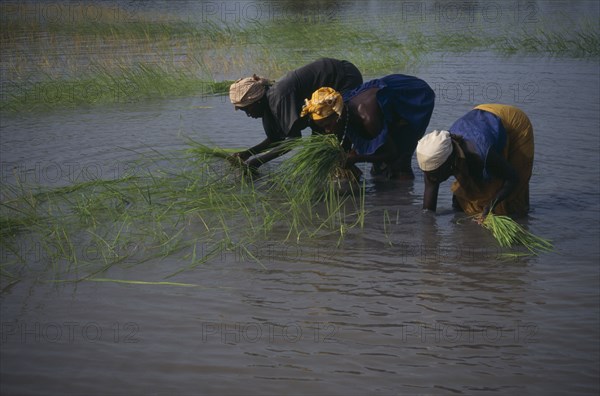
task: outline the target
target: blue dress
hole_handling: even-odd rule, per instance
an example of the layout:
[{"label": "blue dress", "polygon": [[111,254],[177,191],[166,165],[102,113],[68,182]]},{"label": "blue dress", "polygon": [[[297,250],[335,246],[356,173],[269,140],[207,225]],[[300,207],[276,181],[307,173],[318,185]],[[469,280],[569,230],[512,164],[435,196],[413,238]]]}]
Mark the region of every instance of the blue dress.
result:
[{"label": "blue dress", "polygon": [[401,153],[413,153],[419,140],[425,132],[432,114],[434,106],[435,95],[433,91],[425,81],[412,76],[395,74],[369,81],[357,88],[343,95],[344,102],[348,102],[357,95],[370,88],[379,88],[376,94],[377,99],[384,118],[383,128],[375,138],[369,139],[360,135],[356,129],[349,125],[346,131],[348,138],[352,141],[354,148],[359,154],[366,155],[372,154],[385,143],[389,133],[387,124],[393,124],[401,120],[405,120],[408,124],[393,133],[391,137]]},{"label": "blue dress", "polygon": [[487,157],[490,150],[493,150],[501,155],[507,142],[507,133],[499,117],[487,111],[475,109],[470,111],[453,123],[449,130],[453,134],[463,137],[464,140],[471,142],[477,151],[484,164],[482,178],[487,181],[491,178],[487,170]]}]

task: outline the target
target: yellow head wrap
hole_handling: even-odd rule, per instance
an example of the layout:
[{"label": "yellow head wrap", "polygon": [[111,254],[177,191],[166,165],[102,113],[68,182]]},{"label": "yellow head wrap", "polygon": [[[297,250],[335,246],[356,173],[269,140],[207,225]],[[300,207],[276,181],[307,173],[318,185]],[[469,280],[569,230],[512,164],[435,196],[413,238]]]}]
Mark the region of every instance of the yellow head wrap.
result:
[{"label": "yellow head wrap", "polygon": [[329,87],[321,87],[313,93],[310,100],[306,99],[300,115],[302,117],[310,115],[313,120],[317,120],[329,117],[331,114],[335,113],[341,116],[343,108],[343,99],[340,93]]}]

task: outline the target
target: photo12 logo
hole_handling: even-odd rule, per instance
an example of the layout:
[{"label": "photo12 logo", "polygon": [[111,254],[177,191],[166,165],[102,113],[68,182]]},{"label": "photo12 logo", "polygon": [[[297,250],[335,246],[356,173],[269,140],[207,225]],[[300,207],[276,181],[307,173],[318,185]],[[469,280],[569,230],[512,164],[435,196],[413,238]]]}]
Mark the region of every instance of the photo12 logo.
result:
[{"label": "photo12 logo", "polygon": [[477,81],[435,81],[430,84],[436,95],[436,100],[441,103],[460,104],[499,103],[512,103],[517,104],[532,103],[536,101],[541,88],[539,82],[520,82],[508,84],[492,81],[487,81],[483,82]]},{"label": "photo12 logo", "polygon": [[341,6],[338,2],[332,1],[311,3],[310,7],[302,6],[298,6],[292,2],[286,1],[260,1],[256,2],[250,1],[207,1],[202,3],[201,18],[201,23],[261,23],[277,21],[282,22],[322,23],[333,21],[338,17]]},{"label": "photo12 logo", "polygon": [[138,343],[142,340],[139,338],[140,328],[138,324],[134,322],[127,322],[123,323],[117,322],[106,324],[95,322],[77,322],[73,321],[61,322],[21,322],[3,321],[0,325],[0,338],[1,344],[11,343],[18,344],[57,343],[63,344],[109,342],[114,343]]},{"label": "photo12 logo", "polygon": [[0,13],[3,19],[21,20],[29,23],[52,24],[95,23],[103,21],[108,22],[129,22],[135,20],[137,13],[136,8],[132,5],[124,7],[123,2],[113,1],[94,2],[90,1],[50,2],[37,1],[33,2],[15,1],[4,1],[0,3]]},{"label": "photo12 logo", "polygon": [[516,0],[512,1],[466,1],[403,1],[401,7],[403,23],[412,21],[425,22],[430,20],[447,25],[455,24],[463,26],[468,24],[483,23],[492,24],[501,22],[515,24],[535,23],[539,21],[539,12],[537,3],[533,1]]},{"label": "photo12 logo", "polygon": [[140,88],[137,82],[126,77],[112,79],[108,84],[103,84],[93,81],[66,81],[54,80],[41,82],[37,81],[7,81],[0,94],[3,101],[12,100],[16,102],[32,103],[34,107],[50,107],[56,104],[61,103],[74,107],[84,104],[88,105],[100,103],[111,104],[118,104],[139,102],[141,98]]},{"label": "photo12 logo", "polygon": [[231,344],[264,342],[269,343],[297,343],[301,341],[319,343],[326,343],[337,342],[336,337],[338,329],[335,325],[328,323],[315,322],[311,323],[301,322],[290,322],[283,324],[256,322],[237,322],[233,323],[211,322],[203,322],[201,325],[201,339],[203,343],[216,343]]},{"label": "photo12 logo", "polygon": [[[56,161],[16,162],[8,162],[0,161],[0,180],[4,183],[13,183],[15,182],[29,184],[30,183],[48,185],[70,183],[79,183],[100,180],[117,179],[123,177],[137,175],[145,170],[134,163],[136,162],[115,161],[111,163],[104,163],[88,161],[66,161],[62,162]],[[30,146],[44,145],[42,140],[35,140],[28,142]]]},{"label": "photo12 logo", "polygon": [[445,323],[441,322],[425,323],[406,323],[401,328],[400,338],[402,342],[416,342],[441,344],[445,343],[478,344],[529,344],[538,342],[539,328],[537,324],[529,322],[516,321],[506,324],[492,322],[466,323]]}]

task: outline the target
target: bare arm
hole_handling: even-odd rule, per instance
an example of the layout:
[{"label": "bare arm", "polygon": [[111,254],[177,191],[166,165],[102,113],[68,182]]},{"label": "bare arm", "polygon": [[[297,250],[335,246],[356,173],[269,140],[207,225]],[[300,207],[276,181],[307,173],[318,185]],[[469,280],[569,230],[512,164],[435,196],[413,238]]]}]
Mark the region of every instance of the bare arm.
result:
[{"label": "bare arm", "polygon": [[363,135],[368,138],[374,138],[380,133],[384,125],[383,115],[378,103],[376,94],[379,89],[377,88],[370,88],[357,95],[349,101],[348,106],[352,111],[351,121],[360,132]]},{"label": "bare arm", "polygon": [[360,155],[358,154],[349,156],[346,162],[346,165],[352,165],[356,163],[365,162],[373,163],[382,162],[387,162],[394,156],[384,149],[381,152],[377,151],[373,154],[369,155]]},{"label": "bare arm", "polygon": [[273,145],[273,141],[268,137],[260,143],[252,147],[247,150],[236,153],[234,155],[240,158],[244,161],[250,157],[254,155],[259,154],[269,149]]},{"label": "bare arm", "polygon": [[270,151],[258,157],[254,158],[247,163],[249,167],[255,170],[265,163],[266,163],[285,154],[291,150],[285,148],[279,147],[275,147]]},{"label": "bare arm", "polygon": [[423,204],[423,209],[425,210],[436,211],[439,188],[440,183],[434,183],[428,179],[427,175],[425,175],[424,191]]},{"label": "bare arm", "polygon": [[384,144],[372,154],[368,155],[353,155],[349,157],[347,161],[347,165],[350,165],[361,162],[368,162],[372,163],[383,162],[390,162],[397,158],[398,154],[396,150],[390,135],[387,135],[386,139]]},{"label": "bare arm", "polygon": [[[279,143],[283,142],[284,140],[291,139],[301,138],[301,129],[306,128],[307,120],[299,119],[294,124],[288,133],[285,135],[279,130],[276,138],[270,138],[268,137],[258,145],[250,149],[254,155],[269,150],[268,152],[260,156],[258,156],[250,160],[247,164],[252,171],[256,171],[260,166],[289,152],[290,150],[279,146]],[[265,132],[269,135],[267,131],[271,124],[262,123],[265,128]]]}]

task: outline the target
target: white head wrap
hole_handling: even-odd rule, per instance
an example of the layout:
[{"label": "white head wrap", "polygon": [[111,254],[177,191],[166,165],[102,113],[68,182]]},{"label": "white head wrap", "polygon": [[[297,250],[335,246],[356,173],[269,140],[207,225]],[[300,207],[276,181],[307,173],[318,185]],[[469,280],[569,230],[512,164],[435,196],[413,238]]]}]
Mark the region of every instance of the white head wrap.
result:
[{"label": "white head wrap", "polygon": [[434,131],[426,135],[418,142],[416,150],[417,160],[420,168],[424,171],[433,171],[440,167],[449,157],[451,154],[453,149],[450,134],[449,132],[444,130],[440,131],[434,130]]},{"label": "white head wrap", "polygon": [[231,103],[238,107],[245,107],[261,99],[263,96],[268,86],[273,84],[270,80],[253,75],[254,76],[239,79],[230,86],[229,94]]}]

